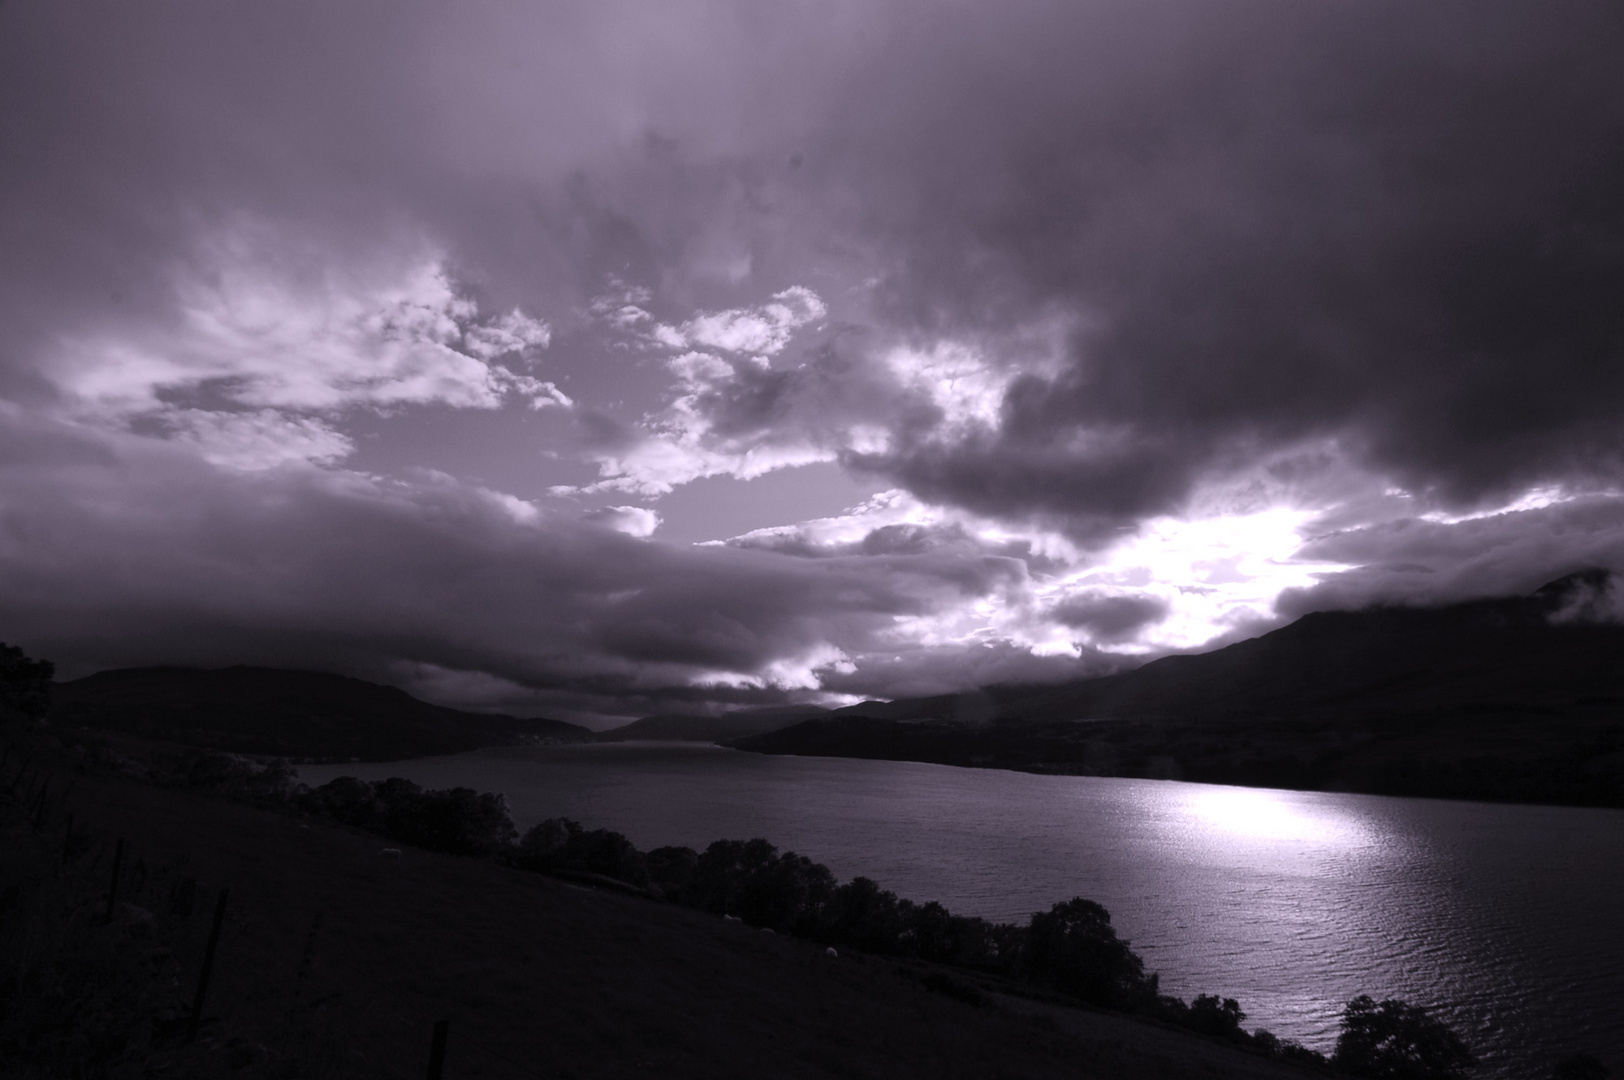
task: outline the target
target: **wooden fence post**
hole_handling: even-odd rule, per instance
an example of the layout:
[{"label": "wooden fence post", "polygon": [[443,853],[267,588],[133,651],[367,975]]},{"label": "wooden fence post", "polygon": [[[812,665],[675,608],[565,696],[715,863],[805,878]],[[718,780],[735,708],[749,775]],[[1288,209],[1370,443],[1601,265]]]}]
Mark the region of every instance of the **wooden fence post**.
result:
[{"label": "wooden fence post", "polygon": [[186,1043],[194,1042],[203,1016],[202,1012],[220,935],[230,890],[222,887],[218,900],[200,971]]},{"label": "wooden fence post", "polygon": [[444,1018],[435,1023],[431,1044],[427,1075],[427,1080],[443,1080],[443,1070],[449,1022]]}]

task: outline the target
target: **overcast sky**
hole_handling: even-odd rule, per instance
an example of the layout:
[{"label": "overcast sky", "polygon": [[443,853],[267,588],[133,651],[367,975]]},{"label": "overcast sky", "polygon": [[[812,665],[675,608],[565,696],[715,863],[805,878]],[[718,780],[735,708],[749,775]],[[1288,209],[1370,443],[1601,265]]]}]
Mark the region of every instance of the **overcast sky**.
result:
[{"label": "overcast sky", "polygon": [[593,722],[657,711],[941,692],[993,681],[1072,678],[1259,632],[1307,610],[1521,592],[1583,565],[1624,566],[1624,15],[1616,0],[1075,0],[782,2],[441,0],[149,0],[135,5],[6,0],[0,21],[0,636],[76,675],[127,665],[255,663],[322,668],[392,682],[439,701]]}]

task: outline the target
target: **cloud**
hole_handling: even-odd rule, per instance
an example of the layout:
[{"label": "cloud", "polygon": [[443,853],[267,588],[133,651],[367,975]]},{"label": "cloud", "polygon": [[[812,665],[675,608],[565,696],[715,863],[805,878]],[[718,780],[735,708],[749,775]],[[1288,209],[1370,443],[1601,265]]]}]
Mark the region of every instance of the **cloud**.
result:
[{"label": "cloud", "polygon": [[[1624,124],[1624,14],[1605,0],[1305,4],[1268,0],[761,5],[611,1],[576,8],[497,1],[453,13],[422,3],[292,1],[258,13],[193,2],[80,16],[59,4],[0,4],[3,175],[0,179],[0,397],[7,626],[72,665],[282,658],[588,712],[700,696],[737,702],[787,694],[865,694],[1098,669],[1115,652],[1192,648],[1276,617],[1308,608],[1512,591],[1614,556],[1624,385]],[[655,540],[656,506],[580,507],[651,501],[685,483],[832,462],[894,489],[854,512],[688,551]],[[451,412],[505,425],[488,445],[442,423]],[[397,452],[366,457],[383,431]]]},{"label": "cloud", "polygon": [[[1002,394],[1017,373],[968,344],[942,340],[924,348],[841,330],[791,348],[795,331],[821,317],[826,305],[811,290],[797,289],[776,295],[767,306],[702,314],[679,330],[663,324],[647,329],[623,305],[603,304],[600,317],[634,327],[644,348],[665,351],[664,365],[674,378],[669,402],[603,444],[595,454],[603,479],[579,489],[658,495],[697,478],[720,475],[748,479],[779,469],[832,461],[864,466],[870,456],[887,454],[899,441],[949,447],[988,434],[996,425]],[[715,352],[691,348],[707,343]],[[793,293],[795,309],[784,302]]]},{"label": "cloud", "polygon": [[[6,56],[33,107],[10,124],[26,180],[12,186],[8,247],[35,269],[52,323],[105,320],[104,288],[152,309],[167,301],[138,279],[235,211],[319,231],[328,257],[347,265],[406,228],[431,237],[488,292],[493,312],[542,297],[547,335],[488,326],[465,333],[460,354],[483,362],[514,341],[554,340],[611,278],[645,297],[618,309],[674,349],[740,363],[726,379],[676,371],[678,406],[653,416],[647,449],[601,459],[607,486],[653,494],[693,478],[837,460],[987,516],[1061,523],[1094,543],[1149,516],[1176,512],[1206,480],[1283,448],[1332,441],[1370,473],[1445,507],[1491,505],[1539,483],[1605,484],[1618,470],[1619,290],[1624,107],[1612,69],[1624,25],[1603,0],[1413,7],[1273,2],[956,5],[930,14],[901,1],[750,13],[733,5],[597,4],[589,15],[498,2],[454,22],[427,7],[294,5],[278,19],[227,20],[200,8],[76,23],[35,3],[8,6],[29,51]],[[338,393],[377,401],[545,393],[441,356],[425,371],[413,360]],[[778,372],[791,336],[822,320],[875,332],[832,348],[855,391],[833,394],[814,372]],[[260,382],[250,405],[334,387],[322,378],[300,389]]]},{"label": "cloud", "polygon": [[291,417],[267,408],[250,412],[227,412],[196,409],[171,409],[162,412],[161,424],[169,440],[194,446],[205,461],[234,470],[266,469],[295,462],[330,464],[344,459],[353,449],[352,441],[317,418]]},{"label": "cloud", "polygon": [[516,311],[492,320],[480,318],[477,304],[457,293],[438,257],[426,252],[401,264],[367,268],[365,277],[334,268],[320,251],[266,250],[265,238],[251,235],[224,239],[203,256],[203,265],[177,274],[178,325],[148,338],[70,338],[49,362],[51,377],[81,412],[122,417],[160,409],[178,396],[210,390],[229,403],[248,407],[332,412],[355,406],[444,405],[465,408],[494,408],[509,394],[523,395],[538,405],[564,403],[556,388],[490,362],[495,358],[547,344],[547,326]]},{"label": "cloud", "polygon": [[704,313],[695,316],[678,328],[659,324],[650,333],[655,340],[669,347],[687,349],[698,347],[718,349],[729,352],[769,356],[783,350],[797,329],[826,315],[828,308],[816,293],[802,286],[796,286],[775,294],[768,303],[753,308]]},{"label": "cloud", "polygon": [[1097,640],[1107,642],[1119,641],[1133,637],[1145,626],[1165,618],[1171,608],[1167,602],[1153,597],[1096,593],[1070,595],[1050,611],[1050,617],[1070,627],[1086,630]]},{"label": "cloud", "polygon": [[430,406],[490,410],[518,400],[535,409],[573,404],[556,385],[513,370],[512,364],[528,365],[550,339],[549,326],[517,309],[491,319],[451,282],[443,256],[423,249],[384,253],[369,265],[333,265],[319,248],[270,235],[266,227],[245,225],[216,237],[172,278],[177,310],[167,325],[64,337],[43,363],[59,394],[57,410],[76,419],[168,438],[195,447],[211,463],[256,469],[295,459],[328,465],[347,456],[355,444],[333,425],[348,412]]},{"label": "cloud", "polygon": [[656,531],[660,522],[659,514],[646,508],[631,506],[613,506],[590,511],[582,515],[582,519],[633,537],[649,537]]},{"label": "cloud", "polygon": [[1568,573],[1598,567],[1624,572],[1624,496],[1592,495],[1565,499],[1536,508],[1487,514],[1462,521],[1443,522],[1412,516],[1371,526],[1336,531],[1310,540],[1302,557],[1342,563],[1350,567],[1314,586],[1287,590],[1277,604],[1283,616],[1293,617],[1312,610],[1399,604],[1437,604],[1491,596],[1524,595]]},{"label": "cloud", "polygon": [[1611,298],[1624,286],[1624,91],[1609,73],[1624,27],[1616,9],[1602,3],[1433,7],[1230,3],[1073,9],[1034,4],[980,23],[990,36],[970,46],[950,19],[932,41],[933,56],[899,64],[879,85],[911,96],[846,144],[863,146],[865,168],[895,184],[897,203],[867,210],[900,269],[885,280],[895,316],[938,335],[994,334],[1062,306],[1078,320],[1063,369],[1022,375],[1004,393],[998,423],[956,442],[904,439],[859,461],[920,494],[993,515],[1073,517],[1085,535],[1174,510],[1207,478],[1274,450],[1330,437],[1368,471],[1446,506],[1493,504],[1541,482],[1602,483],[1617,475],[1624,322]]},{"label": "cloud", "polygon": [[673,546],[623,533],[647,530],[652,514],[631,506],[585,522],[434,475],[410,485],[297,462],[239,474],[212,466],[175,444],[70,425],[5,407],[0,423],[6,437],[35,447],[35,460],[0,466],[0,569],[9,584],[0,605],[3,637],[56,660],[68,676],[100,668],[160,663],[264,663],[327,669],[442,688],[480,687],[479,702],[588,715],[701,699],[775,701],[797,692],[820,692],[822,673],[859,672],[878,648],[890,650],[900,621],[943,617],[1019,583],[1020,565],[972,551],[940,549],[811,560],[734,546]]}]

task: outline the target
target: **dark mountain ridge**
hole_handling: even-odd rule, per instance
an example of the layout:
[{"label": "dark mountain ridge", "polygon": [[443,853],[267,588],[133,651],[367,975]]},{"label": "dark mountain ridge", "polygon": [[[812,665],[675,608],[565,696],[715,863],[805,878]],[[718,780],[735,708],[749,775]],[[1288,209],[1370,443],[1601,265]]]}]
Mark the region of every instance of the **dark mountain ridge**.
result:
[{"label": "dark mountain ridge", "polygon": [[828,710],[817,706],[790,705],[747,709],[713,715],[689,714],[661,714],[647,717],[599,733],[600,738],[607,741],[643,740],[715,741],[771,732],[811,718],[827,714]]},{"label": "dark mountain ridge", "polygon": [[214,669],[155,667],[111,670],[53,686],[51,721],[65,726],[98,728],[141,737],[224,751],[315,760],[387,760],[459,752],[488,746],[543,741],[584,741],[593,737],[587,729],[557,720],[469,712],[426,703],[397,688],[328,673],[243,666]]},{"label": "dark mountain ridge", "polygon": [[993,686],[972,694],[855,705],[810,722],[733,744],[756,751],[899,758],[1052,771],[1189,778],[1223,782],[1624,806],[1624,625],[1614,620],[1615,579],[1605,570],[1587,570],[1553,582],[1528,596],[1478,600],[1431,608],[1392,607],[1313,613],[1273,632],[1208,653],[1161,658],[1129,672],[1059,686]]}]

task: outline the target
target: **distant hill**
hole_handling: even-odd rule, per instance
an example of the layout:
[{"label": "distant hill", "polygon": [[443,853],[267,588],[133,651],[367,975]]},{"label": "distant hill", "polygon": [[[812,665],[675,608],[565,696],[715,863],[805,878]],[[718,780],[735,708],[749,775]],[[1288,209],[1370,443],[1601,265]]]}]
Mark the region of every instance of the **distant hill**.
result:
[{"label": "distant hill", "polygon": [[329,761],[377,761],[460,752],[481,747],[539,741],[584,741],[593,737],[587,729],[556,720],[467,712],[426,703],[399,689],[328,673],[239,666],[217,669],[162,667],[111,670],[53,686],[51,721],[59,725],[95,728],[222,751]]},{"label": "distant hill", "polygon": [[744,710],[718,715],[663,714],[648,717],[600,733],[599,738],[610,741],[653,740],[717,741],[771,732],[816,716],[825,715],[828,710],[815,706],[780,706]]},{"label": "distant hill", "polygon": [[856,705],[780,731],[734,741],[735,746],[762,752],[896,758],[1046,771],[1196,779],[1217,782],[1624,806],[1624,629],[1608,607],[1615,583],[1606,571],[1592,570],[1554,581],[1530,596],[1482,600],[1437,607],[1313,613],[1266,635],[1203,654],[1163,658],[1126,673],[1057,686],[992,686],[976,693]]}]

